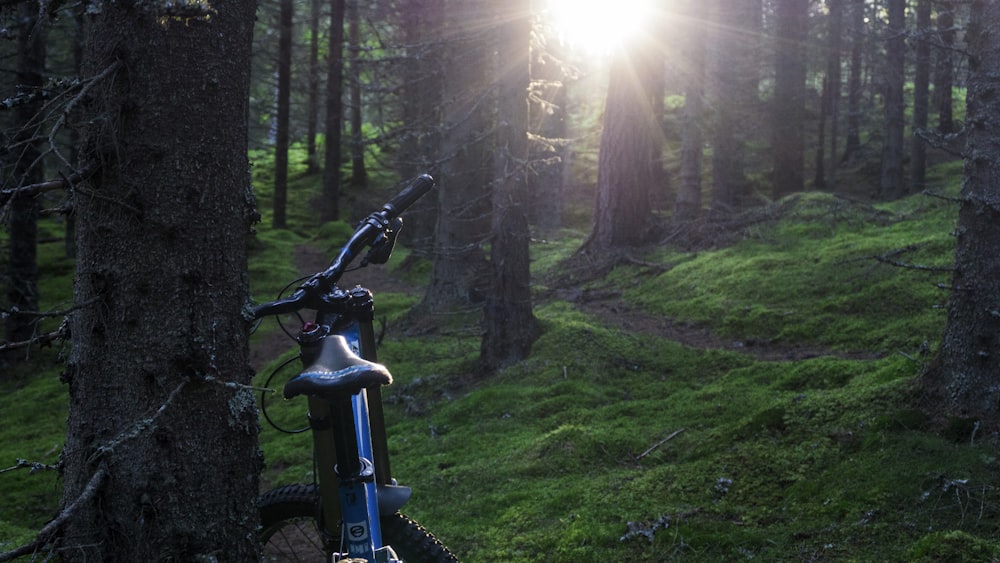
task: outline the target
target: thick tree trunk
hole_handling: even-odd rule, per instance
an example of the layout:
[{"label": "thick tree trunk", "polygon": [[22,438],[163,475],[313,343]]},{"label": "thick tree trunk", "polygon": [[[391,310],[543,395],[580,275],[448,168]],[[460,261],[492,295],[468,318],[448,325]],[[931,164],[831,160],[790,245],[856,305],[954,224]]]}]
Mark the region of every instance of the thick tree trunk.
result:
[{"label": "thick tree trunk", "polygon": [[63,454],[66,507],[85,494],[89,496],[75,508],[62,534],[59,551],[65,561],[254,561],[258,558],[256,503],[259,462],[257,409],[249,381],[246,319],[241,315],[248,305],[246,242],[254,214],[247,155],[247,126],[251,43],[256,3],[245,0],[214,0],[210,19],[173,20],[128,3],[103,3],[91,22],[84,76],[103,76],[98,95],[91,98],[86,122],[92,124],[83,157],[98,173],[76,192],[79,237],[72,353],[64,376],[71,396],[67,440]]},{"label": "thick tree trunk", "polygon": [[484,320],[485,331],[481,345],[480,362],[486,370],[495,370],[526,358],[538,333],[538,324],[533,314],[530,285],[529,228],[526,214],[528,147],[527,143],[529,68],[529,47],[531,39],[530,0],[506,3],[498,15],[499,26],[496,69],[498,90],[496,179],[493,197],[490,269],[492,283],[485,303]]},{"label": "thick tree trunk", "polygon": [[986,423],[986,430],[997,430],[1000,425],[1000,255],[997,251],[1000,246],[1000,126],[995,118],[1000,112],[1000,98],[995,77],[1000,73],[1000,4],[992,0],[975,0],[973,4],[968,33],[970,56],[967,103],[968,134],[964,178],[958,224],[955,269],[947,322],[938,365],[931,373],[930,383],[938,387],[951,414],[980,419]]},{"label": "thick tree trunk", "polygon": [[777,30],[775,70],[775,90],[772,108],[773,194],[777,198],[800,191],[804,188],[804,143],[806,52],[805,46],[807,37],[809,0],[781,0],[777,5],[776,24]]},{"label": "thick tree trunk", "polygon": [[601,248],[636,245],[644,241],[652,222],[652,196],[663,177],[660,160],[664,138],[660,125],[662,118],[657,99],[663,99],[662,78],[665,64],[654,45],[636,42],[633,46],[620,47],[611,64],[609,83],[605,104],[599,154],[597,187],[592,230],[586,245]]},{"label": "thick tree trunk", "polygon": [[904,152],[904,124],[905,105],[904,96],[905,74],[905,14],[906,0],[888,0],[889,23],[886,40],[886,60],[883,77],[885,86],[885,134],[881,162],[880,195],[887,199],[897,199],[907,194],[904,178],[903,156]]}]

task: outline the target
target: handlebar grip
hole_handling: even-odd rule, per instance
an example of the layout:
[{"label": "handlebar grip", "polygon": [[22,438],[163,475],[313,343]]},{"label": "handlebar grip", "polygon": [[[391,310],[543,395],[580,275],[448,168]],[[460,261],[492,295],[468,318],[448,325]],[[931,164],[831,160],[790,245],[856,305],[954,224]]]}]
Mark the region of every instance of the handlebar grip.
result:
[{"label": "handlebar grip", "polygon": [[391,217],[395,217],[406,209],[435,186],[435,181],[429,174],[423,174],[410,180],[406,186],[382,208]]}]

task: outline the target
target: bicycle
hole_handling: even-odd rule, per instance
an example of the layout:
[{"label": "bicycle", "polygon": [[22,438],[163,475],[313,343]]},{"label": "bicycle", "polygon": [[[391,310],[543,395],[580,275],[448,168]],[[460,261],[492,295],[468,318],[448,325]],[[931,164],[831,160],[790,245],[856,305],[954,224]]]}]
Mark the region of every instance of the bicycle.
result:
[{"label": "bicycle", "polygon": [[346,290],[337,285],[348,266],[363,250],[368,250],[359,267],[387,262],[402,224],[401,213],[434,186],[434,180],[427,174],[411,179],[393,199],[362,221],[328,268],[309,277],[289,296],[253,308],[253,319],[314,309],[316,320],[305,322],[296,335],[304,370],[284,384],[283,396],[287,399],[304,394],[308,401],[308,430],[312,432],[314,453],[314,483],[283,486],[265,493],[260,499],[261,537],[265,561],[361,561],[385,563],[436,563],[457,562],[455,555],[424,528],[398,511],[409,500],[410,488],[398,485],[391,475],[380,387],[393,381],[388,369],[378,363],[373,325],[374,303],[372,292],[359,286]]}]

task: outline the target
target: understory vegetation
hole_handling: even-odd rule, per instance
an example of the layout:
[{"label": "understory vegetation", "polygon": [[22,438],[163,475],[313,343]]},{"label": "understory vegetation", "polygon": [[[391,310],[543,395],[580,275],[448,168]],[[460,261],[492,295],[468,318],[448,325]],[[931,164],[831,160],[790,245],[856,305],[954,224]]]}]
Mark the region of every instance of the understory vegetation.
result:
[{"label": "understory vegetation", "polygon": [[[610,269],[575,253],[587,232],[573,228],[532,244],[536,313],[544,329],[529,359],[494,375],[475,372],[480,336],[475,326],[441,323],[438,331],[408,331],[429,270],[401,249],[386,268],[391,292],[372,282],[384,335],[379,354],[396,379],[385,391],[394,477],[415,490],[405,511],[434,532],[465,561],[834,561],[990,561],[1000,559],[997,443],[970,421],[945,418],[926,408],[917,382],[936,350],[944,324],[953,239],[959,168],[941,168],[938,196],[916,195],[888,204],[859,203],[824,193],[797,194],[755,211],[725,245],[664,245],[634,250]],[[66,390],[59,380],[59,343],[20,362],[0,383],[0,467],[15,466],[18,459],[55,465],[65,436]],[[264,217],[252,246],[251,280],[256,301],[269,299],[301,272],[295,258],[304,246],[326,251],[342,239],[347,225],[275,232],[267,229],[267,160],[260,155],[256,172]],[[0,552],[27,540],[56,513],[61,484],[54,470],[22,468],[0,473]],[[312,460],[308,434],[286,435],[261,422],[267,487],[311,479]],[[44,308],[64,309],[70,301],[72,265],[49,243],[42,246]],[[255,384],[275,388],[294,366],[277,367],[291,356],[291,341],[272,347],[280,331],[268,322],[254,336],[254,344],[270,351]],[[304,226],[318,178],[301,177],[290,187],[289,224]],[[269,415],[285,427],[303,426],[305,405],[268,399]]]}]

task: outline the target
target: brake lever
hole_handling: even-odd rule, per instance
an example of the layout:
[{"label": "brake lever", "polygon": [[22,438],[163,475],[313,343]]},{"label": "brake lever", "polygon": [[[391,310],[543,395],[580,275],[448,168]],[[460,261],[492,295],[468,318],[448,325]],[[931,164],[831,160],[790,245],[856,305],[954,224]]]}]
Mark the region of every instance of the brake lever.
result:
[{"label": "brake lever", "polygon": [[378,235],[365,256],[360,263],[362,267],[372,264],[385,264],[389,259],[394,248],[395,242],[403,223],[402,217],[397,216],[391,220],[388,226]]}]

